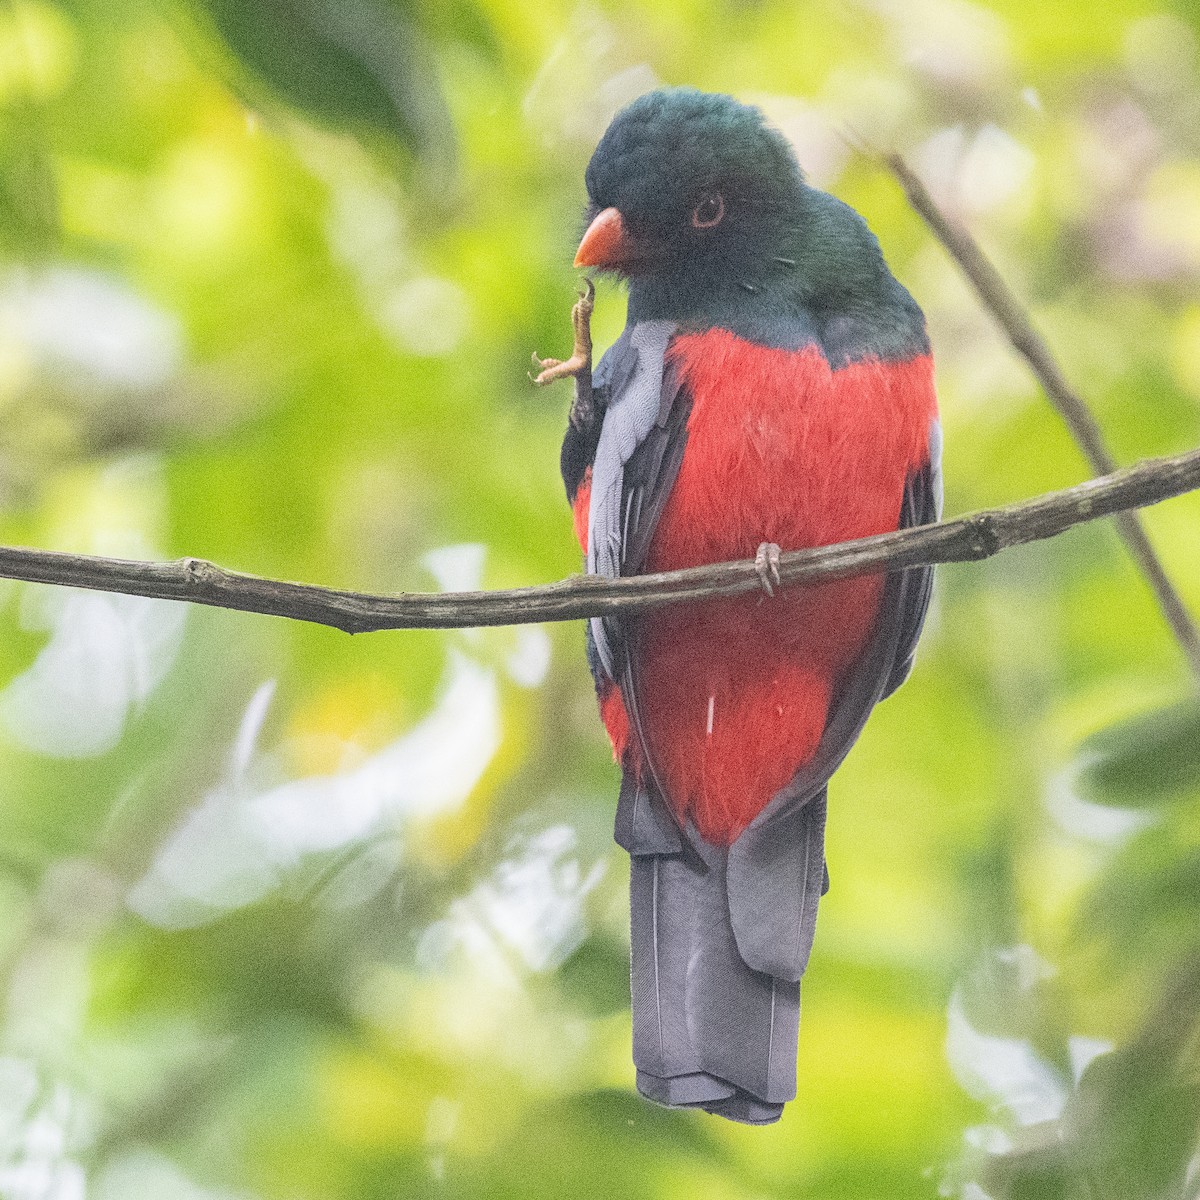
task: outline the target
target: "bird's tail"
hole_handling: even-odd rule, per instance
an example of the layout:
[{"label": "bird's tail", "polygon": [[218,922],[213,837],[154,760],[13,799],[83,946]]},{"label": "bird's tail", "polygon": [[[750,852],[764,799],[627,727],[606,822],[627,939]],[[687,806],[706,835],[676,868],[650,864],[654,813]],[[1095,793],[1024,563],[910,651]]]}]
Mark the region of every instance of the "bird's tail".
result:
[{"label": "bird's tail", "polygon": [[639,1091],[651,1100],[673,1107],[698,1107],[736,1121],[758,1124],[775,1122],[796,1091],[796,1059],[800,1007],[799,982],[811,948],[818,899],[827,885],[824,867],[825,791],[790,809],[764,828],[748,830],[729,848],[708,845],[693,830],[681,831],[651,782],[643,785],[629,773],[624,781],[617,816],[617,840],[631,853],[631,964],[634,1056]]}]

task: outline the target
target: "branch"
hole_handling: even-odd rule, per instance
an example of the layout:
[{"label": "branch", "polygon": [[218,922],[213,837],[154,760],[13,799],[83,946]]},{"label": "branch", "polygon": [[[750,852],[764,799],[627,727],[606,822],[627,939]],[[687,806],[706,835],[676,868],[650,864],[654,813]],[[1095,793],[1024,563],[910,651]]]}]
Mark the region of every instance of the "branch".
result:
[{"label": "branch", "polygon": [[[961,269],[1012,345],[1025,359],[1097,474],[1110,474],[1118,467],[1107,447],[1101,429],[1083,398],[1070,387],[1046,344],[1017,299],[967,229],[942,212],[923,183],[899,154],[888,154],[882,160],[900,182],[908,200]],[[1116,517],[1116,525],[1138,567],[1147,578],[1161,608],[1195,675],[1200,679],[1200,634],[1153,548],[1140,520],[1134,512],[1123,512]]]},{"label": "branch", "polygon": [[[0,546],[0,577],[200,604],[312,622],[355,633],[389,629],[459,628],[570,620],[643,610],[667,604],[757,592],[761,586],[752,561],[715,564],[672,572],[615,579],[582,575],[542,586],[490,592],[372,595],[279,581],[228,571],[201,559],[187,558],[171,563],[150,563]],[[780,576],[785,585],[840,579],[878,571],[984,559],[1010,547],[1055,536],[1074,526],[1200,489],[1200,449],[1177,457],[1153,460],[1038,498],[937,524],[781,555]]]}]

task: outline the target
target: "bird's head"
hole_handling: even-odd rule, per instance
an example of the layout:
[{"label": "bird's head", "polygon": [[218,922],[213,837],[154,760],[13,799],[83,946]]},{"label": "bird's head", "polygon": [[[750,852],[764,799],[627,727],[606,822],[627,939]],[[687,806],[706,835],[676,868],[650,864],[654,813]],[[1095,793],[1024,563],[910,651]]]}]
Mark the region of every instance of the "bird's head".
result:
[{"label": "bird's head", "polygon": [[642,95],[616,114],[586,169],[589,213],[574,265],[615,272],[630,282],[630,319],[661,317],[700,327],[718,325],[780,345],[800,336],[794,330],[780,334],[780,320],[828,320],[840,314],[888,310],[875,324],[919,325],[919,311],[887,271],[877,242],[858,213],[839,200],[806,184],[789,143],[757,110],[728,96],[670,87]]},{"label": "bird's head", "polygon": [[726,96],[682,88],[657,90],[638,98],[618,113],[601,140],[587,169],[588,223],[574,265],[617,272],[634,282],[672,291],[742,285],[752,286],[772,255],[783,255],[793,230],[802,222],[806,189],[792,149],[784,137],[766,123],[760,111]]}]

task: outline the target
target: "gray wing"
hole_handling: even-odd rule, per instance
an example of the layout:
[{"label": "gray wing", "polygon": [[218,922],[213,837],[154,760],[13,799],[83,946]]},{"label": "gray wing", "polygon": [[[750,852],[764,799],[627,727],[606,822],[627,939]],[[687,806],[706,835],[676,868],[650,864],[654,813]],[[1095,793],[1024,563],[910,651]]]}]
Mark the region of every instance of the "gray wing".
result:
[{"label": "gray wing", "polygon": [[[588,532],[587,571],[613,578],[627,572],[626,538],[631,517],[627,501],[626,477],[628,465],[659,423],[662,408],[666,349],[675,327],[672,322],[655,320],[631,325],[603,358],[597,373],[607,392],[607,401],[592,468]],[[591,630],[599,660],[611,679],[621,678],[612,644],[620,633],[614,622],[592,617]]]}]

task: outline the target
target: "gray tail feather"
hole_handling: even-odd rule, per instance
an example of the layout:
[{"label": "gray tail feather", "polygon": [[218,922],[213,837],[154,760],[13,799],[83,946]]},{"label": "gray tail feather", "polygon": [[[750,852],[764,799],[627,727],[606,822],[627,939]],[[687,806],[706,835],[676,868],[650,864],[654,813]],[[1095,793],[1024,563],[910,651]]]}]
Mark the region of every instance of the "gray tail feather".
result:
[{"label": "gray tail feather", "polygon": [[741,851],[708,845],[692,831],[672,837],[673,817],[653,790],[626,779],[618,808],[618,839],[631,854],[631,964],[634,1056],[639,1092],[658,1103],[674,1107],[698,1107],[736,1121],[757,1124],[775,1122],[796,1090],[796,1060],[800,1007],[799,983],[811,946],[818,898],[826,885],[823,850],[825,799],[823,790],[797,810],[768,843],[753,841]]}]

